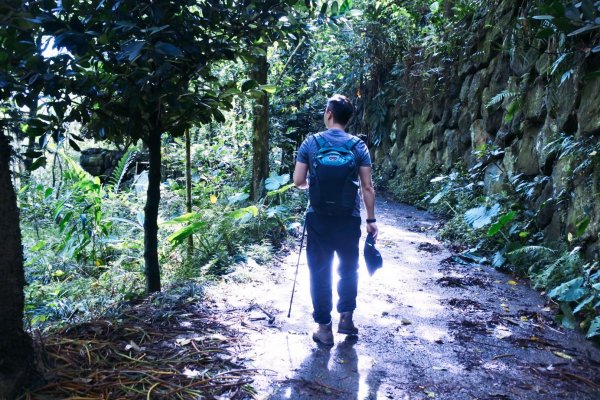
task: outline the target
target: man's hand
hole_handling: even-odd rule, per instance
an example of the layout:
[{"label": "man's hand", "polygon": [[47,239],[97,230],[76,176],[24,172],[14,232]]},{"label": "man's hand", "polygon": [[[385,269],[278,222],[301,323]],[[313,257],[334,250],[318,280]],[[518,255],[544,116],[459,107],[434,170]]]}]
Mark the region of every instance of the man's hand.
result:
[{"label": "man's hand", "polygon": [[372,234],[374,241],[377,241],[378,231],[378,227],[376,223],[374,222],[370,223],[367,223],[367,232]]}]

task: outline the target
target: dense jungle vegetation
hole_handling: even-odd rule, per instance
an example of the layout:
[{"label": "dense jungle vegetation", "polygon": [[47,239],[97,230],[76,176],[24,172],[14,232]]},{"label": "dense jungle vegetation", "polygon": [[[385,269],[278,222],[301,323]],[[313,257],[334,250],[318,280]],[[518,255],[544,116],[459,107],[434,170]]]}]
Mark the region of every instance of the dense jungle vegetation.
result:
[{"label": "dense jungle vegetation", "polygon": [[[322,112],[327,96],[337,92],[351,96],[358,111],[348,130],[362,137],[374,150],[396,140],[396,122],[409,114],[405,105],[419,106],[450,88],[452,64],[463,59],[473,22],[492,12],[500,1],[460,0],[353,1],[201,0],[13,1],[0,2],[0,273],[0,397],[13,395],[29,379],[33,361],[32,332],[41,334],[102,315],[114,315],[148,294],[175,288],[194,291],[210,281],[233,273],[250,261],[269,264],[276,252],[289,247],[301,231],[301,216],[307,201],[304,194],[290,189],[295,150],[306,136],[322,129]],[[573,230],[566,232],[559,246],[549,245],[535,224],[536,206],[527,205],[542,177],[510,176],[510,190],[491,195],[482,186],[487,165],[501,158],[502,150],[486,142],[472,149],[474,160],[463,160],[448,168],[437,165],[418,168],[415,181],[403,186],[403,175],[388,170],[381,157],[374,153],[378,184],[403,200],[429,208],[449,218],[441,236],[461,244],[465,256],[532,277],[533,284],[561,304],[561,320],[569,327],[581,326],[590,338],[600,335],[600,272],[597,258],[582,256],[580,238],[590,231],[594,216],[579,215]],[[495,53],[514,53],[524,34],[531,43],[552,43],[547,73],[551,81],[565,87],[589,84],[599,76],[600,1],[530,0],[501,28],[514,39],[492,42]],[[563,134],[550,143],[556,158],[571,158],[569,174],[575,177],[595,169],[600,161],[597,131],[584,138]],[[509,126],[525,106],[520,87],[509,87],[485,99],[487,107],[507,107],[504,123]],[[574,79],[575,69],[589,57],[594,59],[596,69]]]}]

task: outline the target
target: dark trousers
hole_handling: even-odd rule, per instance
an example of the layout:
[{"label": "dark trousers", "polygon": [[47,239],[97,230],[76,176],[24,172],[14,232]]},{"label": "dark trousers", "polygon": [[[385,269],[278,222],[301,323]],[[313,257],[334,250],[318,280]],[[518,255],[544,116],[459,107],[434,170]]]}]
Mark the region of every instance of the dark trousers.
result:
[{"label": "dark trousers", "polygon": [[337,305],[337,312],[344,312],[354,311],[356,304],[358,277],[359,240],[361,235],[360,226],[361,221],[360,217],[346,216],[330,216],[313,213],[307,213],[307,259],[310,272],[310,285],[313,308],[313,317],[315,322],[325,324],[331,322],[332,300],[332,267],[334,252],[338,255],[339,262],[338,273],[340,278],[337,289],[339,297]]}]

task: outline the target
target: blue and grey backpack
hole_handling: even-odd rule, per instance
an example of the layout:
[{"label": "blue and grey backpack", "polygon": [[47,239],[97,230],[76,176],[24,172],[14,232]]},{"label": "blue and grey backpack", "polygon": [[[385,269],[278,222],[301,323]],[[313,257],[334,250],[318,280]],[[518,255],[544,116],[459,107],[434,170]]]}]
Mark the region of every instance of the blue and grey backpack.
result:
[{"label": "blue and grey backpack", "polygon": [[318,133],[313,136],[316,142],[318,149],[312,160],[310,167],[310,177],[309,196],[312,207],[318,214],[337,215],[351,215],[354,209],[359,186],[358,177],[358,166],[353,149],[360,140],[353,136],[343,145],[333,147],[322,134]]}]

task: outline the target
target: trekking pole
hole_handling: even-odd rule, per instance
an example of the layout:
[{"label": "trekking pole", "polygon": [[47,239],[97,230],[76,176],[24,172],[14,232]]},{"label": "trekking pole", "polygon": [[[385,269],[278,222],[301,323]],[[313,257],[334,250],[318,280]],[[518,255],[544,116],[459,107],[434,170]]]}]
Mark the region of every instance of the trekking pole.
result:
[{"label": "trekking pole", "polygon": [[310,199],[307,205],[304,217],[303,229],[302,234],[296,269],[295,274],[293,286],[290,302],[289,309],[287,317],[290,318],[295,289],[301,256],[302,249],[306,230],[306,222],[308,209],[310,205]]}]

